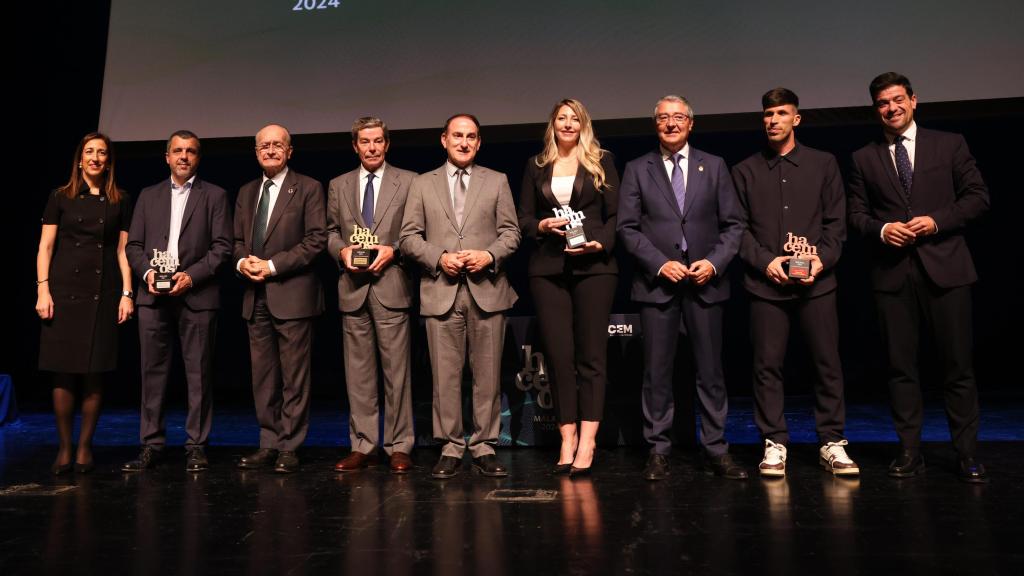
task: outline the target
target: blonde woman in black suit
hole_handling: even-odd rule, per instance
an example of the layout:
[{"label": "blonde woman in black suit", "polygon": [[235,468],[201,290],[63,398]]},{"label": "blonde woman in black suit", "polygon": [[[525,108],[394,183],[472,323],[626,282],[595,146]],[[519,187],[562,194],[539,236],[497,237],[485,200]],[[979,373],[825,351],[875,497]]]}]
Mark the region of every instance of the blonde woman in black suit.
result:
[{"label": "blonde woman in black suit", "polygon": [[[596,445],[596,436],[603,413],[606,379],[607,325],[617,282],[617,265],[612,253],[615,245],[618,177],[611,154],[601,148],[594,134],[589,113],[580,101],[565,98],[553,107],[545,133],[543,151],[528,161],[524,174],[518,215],[524,242],[534,244],[528,267],[529,282],[536,308],[543,348],[547,362],[562,442],[556,473],[584,474],[590,471]],[[587,242],[569,249],[565,237],[566,217],[556,217],[554,210],[566,207],[583,214],[582,225]]]}]

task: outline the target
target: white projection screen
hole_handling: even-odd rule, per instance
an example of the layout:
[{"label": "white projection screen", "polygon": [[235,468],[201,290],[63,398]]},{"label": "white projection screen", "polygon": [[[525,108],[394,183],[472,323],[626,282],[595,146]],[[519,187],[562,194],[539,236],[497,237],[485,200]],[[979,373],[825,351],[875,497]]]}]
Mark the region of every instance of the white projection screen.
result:
[{"label": "white projection screen", "polygon": [[180,0],[172,2],[112,0],[100,127],[118,141],[157,140],[185,126],[212,138],[251,135],[265,122],[281,122],[295,133],[345,132],[354,117],[381,115],[394,130],[437,127],[453,112],[472,111],[487,125],[543,122],[554,101],[566,97],[582,99],[596,119],[646,117],[656,99],[667,92],[687,95],[699,115],[759,110],[759,96],[778,84],[796,90],[805,109],[868,105],[867,84],[876,74],[893,69],[910,77],[922,102],[992,99],[1024,96],[1024,1],[1008,0],[905,2],[809,0],[775,2],[677,0],[673,1],[525,0],[506,2],[483,0]]}]

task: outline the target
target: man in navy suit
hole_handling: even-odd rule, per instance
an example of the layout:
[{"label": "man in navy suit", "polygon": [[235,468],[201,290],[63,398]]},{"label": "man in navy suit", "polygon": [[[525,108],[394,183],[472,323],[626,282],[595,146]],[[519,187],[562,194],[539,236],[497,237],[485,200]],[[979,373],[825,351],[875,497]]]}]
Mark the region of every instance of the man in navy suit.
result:
[{"label": "man in navy suit", "polygon": [[913,118],[917,100],[908,78],[890,71],[875,78],[869,86],[875,112],[883,128],[883,137],[855,152],[849,180],[849,224],[865,238],[870,267],[870,275],[889,363],[889,388],[895,425],[902,449],[889,468],[889,476],[901,478],[916,476],[925,470],[920,448],[923,406],[918,369],[918,349],[921,330],[927,330],[934,342],[943,376],[943,391],[952,439],[960,459],[960,479],[976,483],[987,481],[986,469],[975,459],[979,413],[976,385],[973,370],[971,295],[970,287],[978,278],[963,234],[966,226],[989,209],[988,190],[962,135],[918,128]]},{"label": "man in navy suit", "polygon": [[[138,458],[125,464],[121,470],[136,473],[152,466],[160,459],[166,440],[164,421],[164,397],[169,378],[175,339],[180,345],[187,385],[188,409],[186,424],[186,470],[193,472],[205,470],[208,465],[204,449],[211,426],[213,362],[217,310],[220,304],[219,286],[216,281],[216,272],[230,258],[232,243],[230,206],[224,189],[200,179],[196,174],[200,158],[200,141],[193,132],[183,130],[173,133],[168,141],[165,157],[171,171],[171,178],[142,190],[136,204],[125,252],[133,272],[140,280],[137,292],[142,378],[140,437],[143,448]],[[154,288],[155,265],[150,264],[155,250],[169,253],[179,261],[169,293],[158,293]]]},{"label": "man in navy suit", "polygon": [[653,115],[661,147],[630,162],[626,167],[620,189],[618,233],[626,250],[636,258],[638,268],[632,284],[632,299],[640,304],[644,338],[644,372],[642,390],[645,439],[653,446],[643,476],[651,481],[667,478],[674,410],[673,371],[679,334],[687,336],[694,356],[698,397],[701,411],[701,439],[709,472],[732,479],[745,479],[748,473],[730,457],[724,431],[727,409],[727,396],[721,361],[723,306],[730,296],[726,268],[737,253],[742,232],[740,206],[724,160],[690,147],[687,140],[693,125],[693,110],[684,98],[672,95],[659,99]]}]

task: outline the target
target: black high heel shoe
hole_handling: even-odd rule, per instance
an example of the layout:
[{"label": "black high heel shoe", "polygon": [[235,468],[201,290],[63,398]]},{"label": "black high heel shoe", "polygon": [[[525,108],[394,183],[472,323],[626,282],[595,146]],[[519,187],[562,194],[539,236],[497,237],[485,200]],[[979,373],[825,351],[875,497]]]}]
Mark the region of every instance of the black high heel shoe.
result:
[{"label": "black high heel shoe", "polygon": [[55,462],[51,467],[51,471],[54,475],[58,476],[66,474],[71,472],[73,464],[69,462],[65,464],[59,464]]},{"label": "black high heel shoe", "polygon": [[93,471],[94,467],[94,463],[91,461],[87,463],[74,462],[74,470],[76,474],[87,474]]},{"label": "black high heel shoe", "polygon": [[568,463],[566,464],[558,464],[553,468],[551,473],[554,475],[571,474],[572,464]]}]

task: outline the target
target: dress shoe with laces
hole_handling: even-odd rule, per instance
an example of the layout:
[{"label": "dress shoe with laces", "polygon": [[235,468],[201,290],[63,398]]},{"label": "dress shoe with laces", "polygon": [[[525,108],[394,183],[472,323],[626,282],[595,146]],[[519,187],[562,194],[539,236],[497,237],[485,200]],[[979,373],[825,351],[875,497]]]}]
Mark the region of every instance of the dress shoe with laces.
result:
[{"label": "dress shoe with laces", "polygon": [[505,477],[509,474],[507,469],[497,458],[494,454],[489,454],[473,459],[473,469],[478,473],[484,476],[491,477]]},{"label": "dress shoe with laces", "polygon": [[706,456],[706,473],[711,474],[733,480],[743,480],[748,478],[748,474],[746,470],[735,461],[730,454],[726,453],[719,456]]},{"label": "dress shoe with laces", "polygon": [[460,463],[460,459],[450,456],[442,455],[439,459],[437,463],[433,468],[431,472],[432,478],[439,479],[448,479],[457,475],[458,471],[458,466]]},{"label": "dress shoe with laces", "polygon": [[968,457],[959,459],[959,467],[958,478],[963,482],[979,484],[988,482],[988,476],[984,466],[973,457]]},{"label": "dress shoe with laces", "polygon": [[200,446],[187,447],[186,462],[185,470],[188,472],[200,472],[208,469],[209,464],[204,447]]},{"label": "dress shoe with laces", "polygon": [[294,451],[281,450],[278,454],[274,467],[274,472],[284,474],[290,474],[298,471],[299,467],[299,459]]},{"label": "dress shoe with laces", "polygon": [[909,478],[925,473],[925,465],[923,457],[918,450],[903,449],[890,465],[888,471],[888,476],[896,478]]},{"label": "dress shoe with laces", "polygon": [[278,451],[274,449],[262,448],[255,452],[242,457],[238,462],[237,467],[243,469],[257,469],[273,465],[277,459]]},{"label": "dress shoe with laces", "polygon": [[120,469],[124,472],[139,472],[156,466],[162,458],[162,451],[151,446],[144,446],[141,451],[137,459],[125,463]]},{"label": "dress shoe with laces", "polygon": [[360,470],[377,464],[377,460],[375,456],[356,451],[352,451],[349,455],[335,464],[334,469],[339,472],[351,472]]},{"label": "dress shoe with laces", "polygon": [[413,463],[409,454],[402,452],[393,452],[390,457],[390,471],[394,474],[406,474],[410,472],[413,467]]},{"label": "dress shoe with laces", "polygon": [[645,467],[643,471],[643,477],[648,480],[654,481],[666,479],[669,475],[669,466],[667,456],[659,454],[651,454],[648,459]]}]

